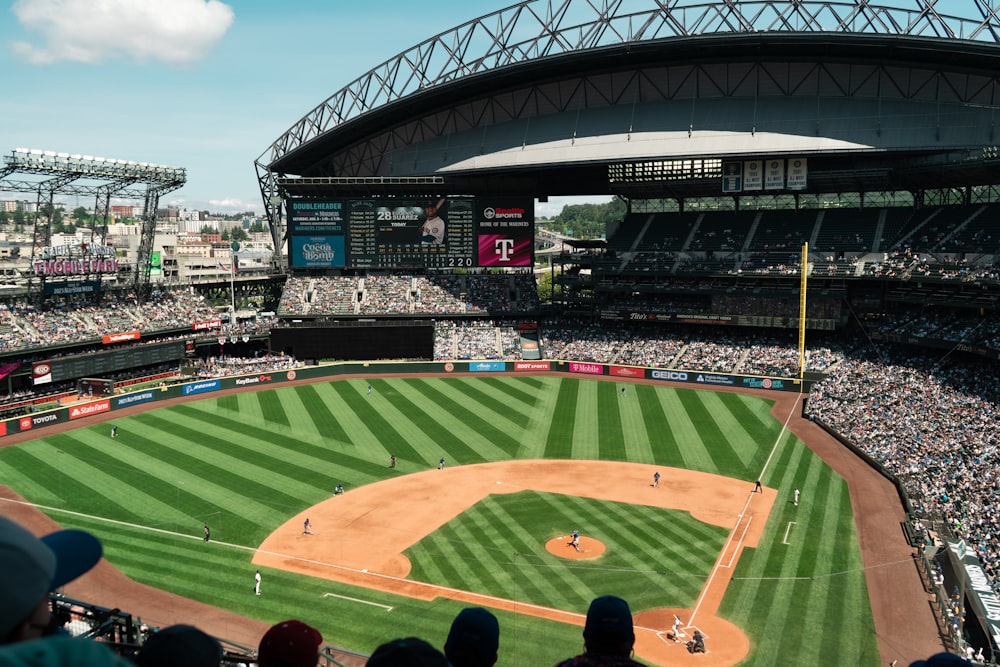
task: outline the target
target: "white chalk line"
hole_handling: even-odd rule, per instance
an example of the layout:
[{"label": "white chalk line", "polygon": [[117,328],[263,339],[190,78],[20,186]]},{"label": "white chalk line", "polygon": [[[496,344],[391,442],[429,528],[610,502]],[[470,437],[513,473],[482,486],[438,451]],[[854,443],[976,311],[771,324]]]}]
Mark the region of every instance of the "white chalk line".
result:
[{"label": "white chalk line", "polygon": [[[268,551],[248,546],[212,540],[212,544],[301,562],[362,576],[370,577],[452,594],[445,597],[462,600],[470,598],[493,603],[494,607],[503,608],[511,607],[516,614],[522,609],[530,609],[536,611],[535,615],[549,618],[558,617],[569,619],[564,621],[582,626],[587,615],[530,603],[433,584],[373,572],[277,552]],[[203,540],[202,536],[183,533],[83,513],[6,498],[0,498],[1,501],[79,517],[110,524],[190,539]],[[636,629],[655,630],[636,626]]]},{"label": "white chalk line", "polygon": [[[719,556],[693,608],[690,620],[693,622],[712,584],[716,578],[726,551],[729,547],[740,524],[747,513],[755,492],[751,490],[743,507],[737,517],[737,520],[730,532]],[[788,426],[801,397],[801,392],[793,403],[779,433],[774,442],[762,469],[757,479],[762,479],[783,437],[788,430]]]},{"label": "white chalk line", "polygon": [[361,599],[343,595],[327,592],[322,595],[322,597],[333,597],[382,608],[388,611],[392,611],[395,608],[392,606]]},{"label": "white chalk line", "polygon": [[790,545],[788,539],[792,526],[796,525],[797,522],[788,522],[783,540],[783,544]]}]

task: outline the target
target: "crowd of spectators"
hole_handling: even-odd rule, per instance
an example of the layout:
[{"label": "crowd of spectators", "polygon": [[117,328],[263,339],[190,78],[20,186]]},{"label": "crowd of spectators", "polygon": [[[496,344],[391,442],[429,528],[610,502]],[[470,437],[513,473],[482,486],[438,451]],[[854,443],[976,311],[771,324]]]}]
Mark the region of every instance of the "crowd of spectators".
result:
[{"label": "crowd of spectators", "polygon": [[1000,417],[1000,370],[988,364],[952,361],[938,356],[886,349],[877,354],[859,350],[847,355],[835,373],[814,387],[808,399],[808,413],[854,444],[901,479],[916,511],[927,516],[943,516],[954,533],[975,549],[992,580],[993,589],[1000,593],[997,576],[1000,571],[1000,448],[996,426]]},{"label": "crowd of spectators", "polygon": [[141,307],[134,294],[118,295],[105,295],[99,305],[84,300],[74,301],[48,302],[39,307],[28,301],[0,303],[0,351],[10,351],[85,342],[89,340],[99,341],[105,335],[134,331],[150,333],[180,328],[190,329],[194,322],[218,319],[218,309],[208,303],[204,297],[189,289],[179,289],[171,291],[155,291]]},{"label": "crowd of spectators", "polygon": [[336,276],[288,277],[277,311],[281,317],[322,317],[340,314],[373,315],[409,315],[413,314],[446,315],[528,312],[535,311],[540,305],[534,276],[529,273],[438,274],[428,275],[370,273],[363,276]]}]

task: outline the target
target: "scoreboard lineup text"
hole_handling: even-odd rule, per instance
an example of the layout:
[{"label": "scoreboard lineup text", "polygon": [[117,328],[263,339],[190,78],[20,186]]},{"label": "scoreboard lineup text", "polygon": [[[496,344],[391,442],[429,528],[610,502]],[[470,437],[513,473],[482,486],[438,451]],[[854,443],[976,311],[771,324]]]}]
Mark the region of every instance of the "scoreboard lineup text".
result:
[{"label": "scoreboard lineup text", "polygon": [[534,233],[533,203],[530,198],[437,197],[419,198],[387,198],[323,199],[293,199],[288,201],[289,263],[292,268],[404,269],[413,268],[529,267],[533,265]]}]

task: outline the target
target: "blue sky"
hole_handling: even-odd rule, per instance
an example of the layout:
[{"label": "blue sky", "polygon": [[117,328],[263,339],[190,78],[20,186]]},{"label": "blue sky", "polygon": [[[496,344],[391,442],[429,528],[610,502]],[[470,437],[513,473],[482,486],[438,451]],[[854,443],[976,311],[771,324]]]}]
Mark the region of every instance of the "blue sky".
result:
[{"label": "blue sky", "polygon": [[[162,197],[160,203],[220,212],[263,209],[252,163],[271,142],[324,99],[370,69],[423,40],[511,2],[440,0],[426,3],[398,0],[341,1],[331,0],[100,0],[0,0],[0,69],[5,87],[0,99],[0,155],[22,147],[185,167],[188,184]],[[539,206],[538,214],[557,213],[565,198]],[[1,199],[23,198],[10,192],[0,192]]]}]

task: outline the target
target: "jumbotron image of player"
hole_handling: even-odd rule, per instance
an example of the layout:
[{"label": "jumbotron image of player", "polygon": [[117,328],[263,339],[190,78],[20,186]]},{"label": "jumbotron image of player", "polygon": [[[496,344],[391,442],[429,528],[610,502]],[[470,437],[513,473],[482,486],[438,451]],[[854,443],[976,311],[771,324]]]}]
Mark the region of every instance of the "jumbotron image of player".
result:
[{"label": "jumbotron image of player", "polygon": [[445,221],[440,217],[439,212],[443,207],[445,203],[445,198],[441,198],[436,203],[431,199],[423,206],[427,217],[425,221],[420,228],[421,243],[436,244],[444,243],[446,228]]}]

